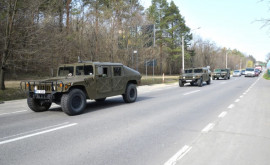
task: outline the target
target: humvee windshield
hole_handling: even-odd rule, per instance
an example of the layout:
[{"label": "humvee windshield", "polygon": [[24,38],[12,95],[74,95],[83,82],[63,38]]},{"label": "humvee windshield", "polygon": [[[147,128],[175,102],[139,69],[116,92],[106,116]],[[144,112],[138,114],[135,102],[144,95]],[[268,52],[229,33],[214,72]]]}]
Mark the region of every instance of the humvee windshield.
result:
[{"label": "humvee windshield", "polygon": [[214,72],[221,72],[221,69],[215,69]]},{"label": "humvee windshield", "polygon": [[82,66],[76,66],[76,75],[93,75],[93,66],[91,65],[86,65]]},{"label": "humvee windshield", "polygon": [[194,69],[194,73],[203,73],[203,70],[201,69]]},{"label": "humvee windshield", "polygon": [[185,70],[185,73],[192,73],[193,70],[192,69],[189,69]]},{"label": "humvee windshield", "polygon": [[227,70],[223,69],[221,69],[221,72],[227,72]]},{"label": "humvee windshield", "polygon": [[74,67],[73,66],[70,66],[66,67],[59,67],[58,76],[67,76],[68,74],[72,74],[73,76],[74,71]]}]

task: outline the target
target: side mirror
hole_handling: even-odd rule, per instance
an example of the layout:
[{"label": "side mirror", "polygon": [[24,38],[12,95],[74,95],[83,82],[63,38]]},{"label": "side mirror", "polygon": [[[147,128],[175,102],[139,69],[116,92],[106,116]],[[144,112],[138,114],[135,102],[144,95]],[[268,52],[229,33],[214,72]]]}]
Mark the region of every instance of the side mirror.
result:
[{"label": "side mirror", "polygon": [[102,75],[103,73],[103,68],[100,66],[98,66],[97,69],[97,73],[98,75]]}]

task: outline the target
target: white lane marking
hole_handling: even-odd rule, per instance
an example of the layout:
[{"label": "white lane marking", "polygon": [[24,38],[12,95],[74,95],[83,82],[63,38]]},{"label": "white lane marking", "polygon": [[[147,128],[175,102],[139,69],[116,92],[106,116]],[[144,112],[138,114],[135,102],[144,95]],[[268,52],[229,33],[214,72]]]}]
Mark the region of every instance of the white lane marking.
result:
[{"label": "white lane marking", "polygon": [[227,107],[230,109],[232,109],[234,106],[234,104],[232,104]]},{"label": "white lane marking", "polygon": [[215,124],[214,123],[210,123],[200,132],[205,133],[209,132],[212,128],[213,128]]},{"label": "white lane marking", "polygon": [[177,162],[179,160],[187,154],[192,148],[192,147],[186,145],[180,149],[176,154],[171,157],[168,161],[163,164],[165,165],[175,165]]},{"label": "white lane marking", "polygon": [[77,125],[79,123],[74,123],[66,125],[65,125],[58,127],[47,130],[46,130],[39,132],[34,133],[27,135],[11,139],[2,141],[0,141],[0,145],[16,141],[24,139],[35,136],[51,132],[55,131],[69,127]]},{"label": "white lane marking", "polygon": [[5,113],[0,114],[0,116],[5,115],[13,114],[25,112],[28,110],[23,110],[21,111],[17,111],[13,112]]},{"label": "white lane marking", "polygon": [[193,91],[186,93],[185,93],[182,95],[187,95],[195,93],[201,91],[199,90],[195,90],[197,91]]},{"label": "white lane marking", "polygon": [[245,92],[242,94],[245,95],[247,93]]},{"label": "white lane marking", "polygon": [[244,96],[242,95],[239,97],[242,98]]},{"label": "white lane marking", "polygon": [[225,117],[227,113],[228,112],[224,111],[217,117],[221,118]]},{"label": "white lane marking", "polygon": [[241,99],[236,99],[235,102],[239,102],[240,100]]}]

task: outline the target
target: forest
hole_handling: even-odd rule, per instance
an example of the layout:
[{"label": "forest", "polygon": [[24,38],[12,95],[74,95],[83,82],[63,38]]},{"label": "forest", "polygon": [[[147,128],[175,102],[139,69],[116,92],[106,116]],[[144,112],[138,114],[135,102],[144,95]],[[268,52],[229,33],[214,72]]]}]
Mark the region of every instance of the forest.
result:
[{"label": "forest", "polygon": [[[247,55],[237,50],[231,50],[225,47],[217,46],[214,41],[205,40],[198,36],[193,36],[192,32],[197,29],[191,29],[186,25],[184,17],[181,13],[181,9],[178,8],[172,0],[170,3],[166,0],[152,0],[150,8],[144,8],[139,0],[0,0],[0,86],[3,91],[5,88],[4,80],[19,80],[35,76],[42,77],[55,76],[58,65],[66,63],[74,63],[78,61],[78,56],[83,60],[89,61],[112,62],[116,62],[121,63],[135,69],[144,74],[147,66],[149,75],[154,70],[155,74],[180,74],[182,66],[182,51],[184,51],[185,63],[185,68],[190,67],[202,67],[210,66],[211,70],[215,68],[224,68],[227,54],[228,62],[228,67],[232,69],[237,69],[246,67],[247,61],[257,61],[252,55]],[[149,61],[155,62],[153,66],[149,66]]]}]

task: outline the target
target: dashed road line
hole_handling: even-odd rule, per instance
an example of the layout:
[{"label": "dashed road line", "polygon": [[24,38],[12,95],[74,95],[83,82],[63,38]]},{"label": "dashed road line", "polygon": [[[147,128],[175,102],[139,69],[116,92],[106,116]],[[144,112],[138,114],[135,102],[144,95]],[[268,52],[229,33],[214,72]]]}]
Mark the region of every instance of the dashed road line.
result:
[{"label": "dashed road line", "polygon": [[239,102],[240,100],[241,99],[236,99],[235,102]]},{"label": "dashed road line", "polygon": [[217,117],[221,118],[225,117],[227,113],[228,112],[224,111]]},{"label": "dashed road line", "polygon": [[209,132],[212,128],[213,128],[215,124],[214,123],[210,123],[200,132],[205,133]]},{"label": "dashed road line", "polygon": [[174,155],[166,162],[165,161],[164,165],[175,165],[177,162],[179,160],[187,154],[187,153],[193,148],[187,145],[186,145],[183,147]]},{"label": "dashed road line", "polygon": [[74,126],[78,124],[79,123],[72,123],[70,124],[69,124],[61,126],[46,130],[30,134],[18,137],[15,138],[2,141],[0,141],[0,145],[5,144],[16,141],[28,138],[39,135],[55,131],[66,128]]},{"label": "dashed road line", "polygon": [[17,111],[6,113],[1,113],[0,116],[13,114],[25,112],[28,110],[20,110],[22,111]]},{"label": "dashed road line", "polygon": [[195,93],[201,91],[199,90],[194,90],[196,91],[187,92],[189,93],[185,93],[182,95],[187,95]]},{"label": "dashed road line", "polygon": [[234,104],[232,104],[228,106],[228,109],[232,109],[234,106]]}]

